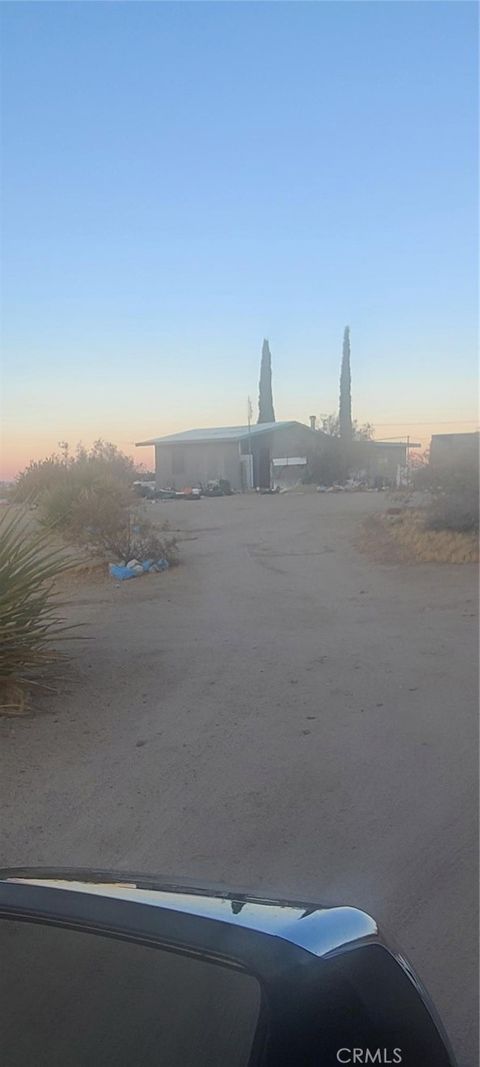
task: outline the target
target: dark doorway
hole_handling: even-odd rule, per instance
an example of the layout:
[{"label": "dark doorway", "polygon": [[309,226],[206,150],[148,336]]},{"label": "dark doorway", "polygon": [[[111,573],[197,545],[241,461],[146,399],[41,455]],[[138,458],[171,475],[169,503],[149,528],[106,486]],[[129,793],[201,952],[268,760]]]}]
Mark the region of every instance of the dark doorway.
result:
[{"label": "dark doorway", "polygon": [[257,474],[256,483],[259,488],[270,488],[271,482],[271,470],[270,449],[266,446],[262,445],[259,449],[257,455]]}]

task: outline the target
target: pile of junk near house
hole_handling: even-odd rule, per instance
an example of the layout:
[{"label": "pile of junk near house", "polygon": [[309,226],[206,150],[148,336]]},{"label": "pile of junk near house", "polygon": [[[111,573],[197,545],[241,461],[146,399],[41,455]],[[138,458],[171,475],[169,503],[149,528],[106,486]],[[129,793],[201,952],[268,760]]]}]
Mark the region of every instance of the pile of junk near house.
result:
[{"label": "pile of junk near house", "polygon": [[178,490],[174,487],[157,488],[155,482],[144,482],[138,481],[134,483],[134,488],[138,496],[153,502],[157,501],[178,499],[189,500],[197,500],[203,497],[220,497],[233,495],[229,480],[223,479],[216,479],[208,482],[206,486],[200,485],[193,487],[184,487]]}]

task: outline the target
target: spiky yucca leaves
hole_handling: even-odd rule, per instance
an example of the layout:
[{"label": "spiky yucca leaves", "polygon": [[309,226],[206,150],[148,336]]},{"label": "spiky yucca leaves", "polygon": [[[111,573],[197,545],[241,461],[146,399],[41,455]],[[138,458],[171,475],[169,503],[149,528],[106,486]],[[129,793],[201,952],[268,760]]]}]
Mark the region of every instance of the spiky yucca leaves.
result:
[{"label": "spiky yucca leaves", "polygon": [[0,518],[0,711],[23,709],[28,688],[33,684],[38,683],[45,668],[58,658],[59,654],[55,647],[56,642],[71,628],[59,614],[60,603],[54,589],[54,580],[61,573],[72,567],[75,562],[51,544],[51,535],[47,532],[30,531],[25,513],[7,510]]}]

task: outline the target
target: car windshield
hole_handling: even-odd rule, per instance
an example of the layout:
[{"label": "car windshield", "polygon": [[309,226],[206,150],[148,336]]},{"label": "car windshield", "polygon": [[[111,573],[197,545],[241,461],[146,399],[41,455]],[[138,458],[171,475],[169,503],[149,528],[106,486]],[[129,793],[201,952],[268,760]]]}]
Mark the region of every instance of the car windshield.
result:
[{"label": "car windshield", "polygon": [[431,993],[463,1067],[476,1061],[474,1001],[478,755],[478,395],[477,346],[478,99],[477,6],[471,2],[389,3],[25,3],[2,3],[2,444],[0,472],[0,726],[3,865],[147,873],[162,882],[364,910],[401,946]]}]

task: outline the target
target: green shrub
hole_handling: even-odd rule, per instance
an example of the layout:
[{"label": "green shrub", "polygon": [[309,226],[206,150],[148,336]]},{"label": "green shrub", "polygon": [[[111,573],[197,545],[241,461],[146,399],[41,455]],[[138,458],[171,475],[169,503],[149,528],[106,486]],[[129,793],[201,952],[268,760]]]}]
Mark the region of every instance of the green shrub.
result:
[{"label": "green shrub", "polygon": [[71,567],[75,561],[66,558],[62,552],[52,547],[47,533],[28,532],[26,515],[7,511],[0,517],[0,709],[20,708],[24,702],[26,690],[38,679],[38,673],[59,656],[54,644],[69,628],[58,614],[59,603],[53,589],[53,583],[56,576]]}]

